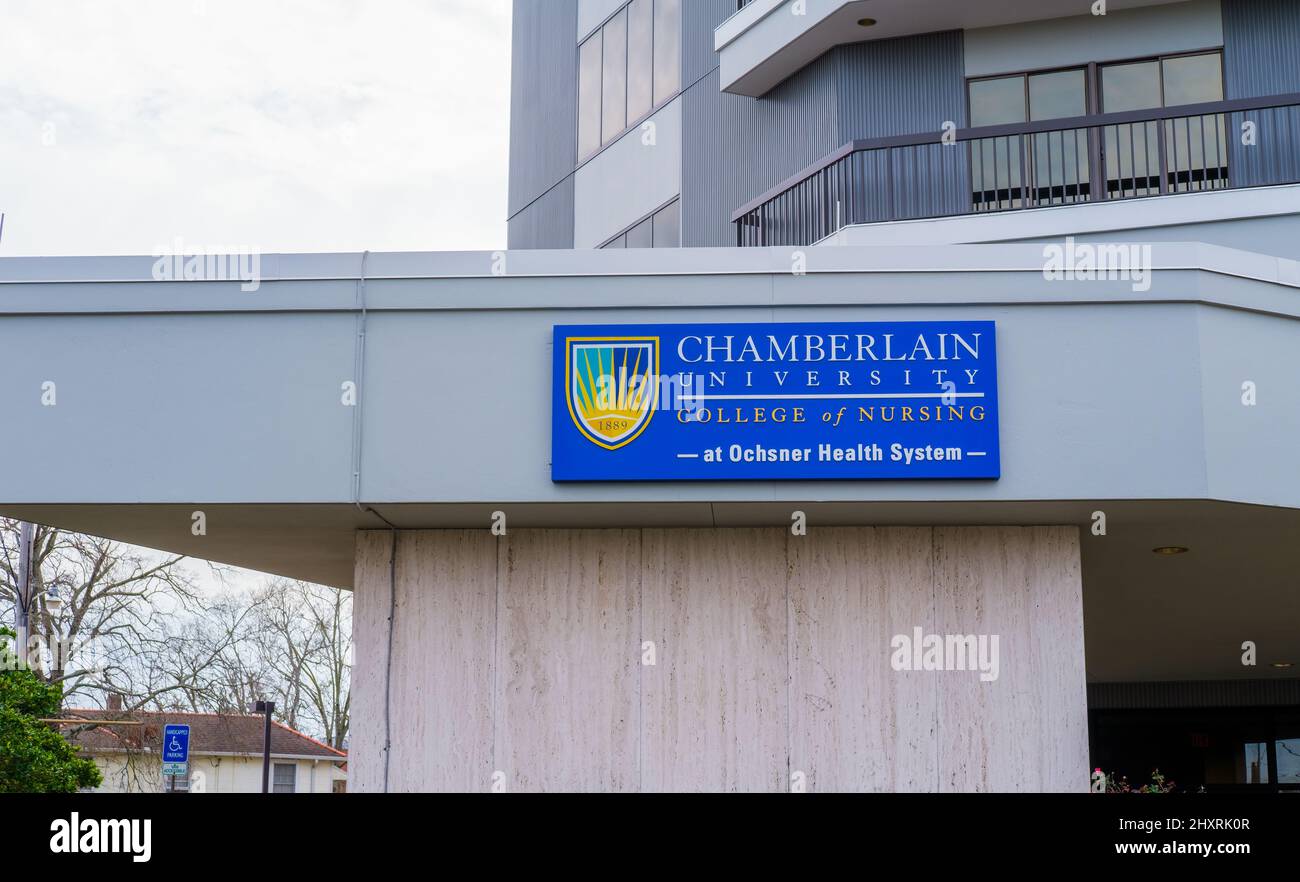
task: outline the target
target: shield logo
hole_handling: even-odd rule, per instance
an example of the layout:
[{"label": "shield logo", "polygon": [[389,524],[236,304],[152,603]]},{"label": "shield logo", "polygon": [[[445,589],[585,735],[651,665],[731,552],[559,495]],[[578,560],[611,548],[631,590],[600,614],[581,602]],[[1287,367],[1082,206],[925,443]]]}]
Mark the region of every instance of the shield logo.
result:
[{"label": "shield logo", "polygon": [[579,431],[591,442],[607,450],[616,450],[629,444],[644,431],[653,416],[658,401],[659,337],[566,337],[566,396],[569,413]]}]

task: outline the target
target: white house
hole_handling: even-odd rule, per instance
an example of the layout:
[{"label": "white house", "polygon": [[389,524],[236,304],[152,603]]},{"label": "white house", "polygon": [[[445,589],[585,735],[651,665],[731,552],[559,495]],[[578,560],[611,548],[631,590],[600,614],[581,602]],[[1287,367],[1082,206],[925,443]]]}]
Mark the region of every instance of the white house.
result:
[{"label": "white house", "polygon": [[[61,723],[64,735],[94,761],[104,777],[99,792],[157,792],[171,789],[211,793],[248,793],[261,791],[263,752],[263,718],[259,715],[164,712],[132,712],[110,709],[71,709],[64,712],[65,719],[87,721]],[[276,721],[271,732],[271,791],[277,793],[324,793],[346,791],[346,754]],[[165,724],[190,725],[190,759],[187,776],[166,780],[162,774],[161,739]]]}]

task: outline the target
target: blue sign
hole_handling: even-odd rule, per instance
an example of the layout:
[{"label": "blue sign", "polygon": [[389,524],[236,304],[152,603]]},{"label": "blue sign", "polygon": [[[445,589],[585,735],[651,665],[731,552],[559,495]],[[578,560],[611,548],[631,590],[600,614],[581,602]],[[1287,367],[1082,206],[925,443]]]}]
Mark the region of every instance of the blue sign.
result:
[{"label": "blue sign", "polygon": [[184,774],[184,767],[188,760],[190,733],[190,726],[183,724],[166,724],[163,730],[162,749],[164,770],[164,774]]},{"label": "blue sign", "polygon": [[996,479],[1000,476],[995,326],[991,321],[937,322],[560,326],[554,327],[552,470],[553,481]]}]

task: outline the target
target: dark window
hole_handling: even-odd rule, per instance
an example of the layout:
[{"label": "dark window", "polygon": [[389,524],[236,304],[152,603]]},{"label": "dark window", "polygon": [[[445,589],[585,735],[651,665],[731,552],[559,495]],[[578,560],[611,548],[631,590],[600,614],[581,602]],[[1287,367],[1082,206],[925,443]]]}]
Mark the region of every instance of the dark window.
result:
[{"label": "dark window", "polygon": [[1266,742],[1248,742],[1243,745],[1244,755],[1241,774],[1238,775],[1238,782],[1250,784],[1267,784],[1271,782],[1268,765],[1268,746]]},{"label": "dark window", "polygon": [[1273,707],[1096,710],[1089,713],[1091,765],[1119,777],[1126,777],[1133,788],[1149,782],[1156,768],[1181,792],[1220,793],[1262,791],[1300,792],[1300,717],[1293,706]]},{"label": "dark window", "polygon": [[680,220],[680,199],[675,199],[604,244],[599,248],[675,248],[681,246]]},{"label": "dark window", "polygon": [[[1153,121],[1104,127],[1104,150],[1109,192],[1135,196],[1153,195],[1159,192],[1159,162],[1157,125]],[[1103,112],[1118,112],[1161,107],[1160,65],[1158,60],[1134,63],[1108,65],[1100,68],[1102,106]]]},{"label": "dark window", "polygon": [[[1089,170],[1087,130],[1077,129],[1072,131],[1039,133],[1031,136],[1032,152],[1030,156],[1033,179],[1029,195],[1036,204],[1057,204],[1077,201],[1086,197]],[[1086,116],[1088,112],[1087,76],[1083,68],[1028,75],[1029,119],[1035,121]]]},{"label": "dark window", "polygon": [[1169,106],[1219,101],[1224,100],[1221,56],[1217,52],[1199,55],[1174,57],[1163,59],[1164,105]]},{"label": "dark window", "polygon": [[1026,110],[1025,79],[1023,75],[972,81],[970,87],[971,127],[979,127],[1024,122]]},{"label": "dark window", "polygon": [[627,118],[628,123],[634,123],[649,113],[653,105],[653,0],[633,0],[628,9]]},{"label": "dark window", "polygon": [[602,95],[602,141],[607,142],[626,129],[627,67],[627,16],[625,10],[615,15],[602,29],[604,50]]},{"label": "dark window", "polygon": [[273,782],[272,793],[294,793],[296,789],[296,773],[297,769],[295,764],[275,763],[273,767]]},{"label": "dark window", "polygon": [[1044,120],[1087,115],[1087,91],[1085,69],[1080,68],[1067,70],[975,80],[970,83],[971,127],[1020,123],[1030,120]]},{"label": "dark window", "polygon": [[597,151],[601,145],[601,81],[602,47],[601,35],[598,33],[581,45],[579,63],[578,149],[579,158],[584,159]]},{"label": "dark window", "polygon": [[655,213],[653,220],[654,233],[653,238],[653,248],[676,248],[681,246],[680,221],[680,201],[674,201]]},{"label": "dark window", "polygon": [[1156,108],[1161,106],[1160,65],[1155,61],[1110,65],[1102,67],[1102,99],[1104,112],[1112,112]]},{"label": "dark window", "polygon": [[[998,137],[977,140],[971,143],[974,209],[1012,207],[1021,197],[1022,141],[1018,138]],[[969,85],[970,124],[975,127],[1021,123],[1026,121],[1028,109],[1026,74],[971,81]]]},{"label": "dark window", "polygon": [[[1208,115],[1105,126],[1104,150],[1108,195],[1140,196],[1226,187],[1228,171],[1227,142],[1224,114]],[[1102,66],[1100,72],[1103,113],[1148,109],[1223,100],[1222,53],[1213,52]],[[1165,155],[1162,179],[1160,142],[1163,138]]]},{"label": "dark window", "polygon": [[1087,93],[1085,72],[1082,68],[1030,75],[1028,79],[1028,90],[1030,121],[1066,118],[1087,115]]},{"label": "dark window", "polygon": [[680,87],[680,0],[632,0],[578,47],[578,160],[585,160],[675,95]]},{"label": "dark window", "polygon": [[654,47],[654,101],[657,106],[666,101],[680,89],[680,27],[681,21],[680,0],[655,0]]},{"label": "dark window", "polygon": [[1275,752],[1277,759],[1277,783],[1295,785],[1300,784],[1300,738],[1283,738],[1275,741]]},{"label": "dark window", "polygon": [[[1227,142],[1223,113],[1195,117],[1116,124],[1093,129],[1068,129],[991,137],[969,142],[974,211],[1008,209],[1223,187],[1227,180]],[[969,83],[970,126],[979,127],[1088,116],[1090,109],[1113,113],[1223,100],[1222,57],[1220,51],[1104,64],[1093,67],[1007,75],[974,80]],[[1092,180],[1095,173],[1104,173],[1104,180]]]},{"label": "dark window", "polygon": [[629,230],[626,235],[626,248],[653,248],[653,236],[652,231],[653,219],[648,218]]}]

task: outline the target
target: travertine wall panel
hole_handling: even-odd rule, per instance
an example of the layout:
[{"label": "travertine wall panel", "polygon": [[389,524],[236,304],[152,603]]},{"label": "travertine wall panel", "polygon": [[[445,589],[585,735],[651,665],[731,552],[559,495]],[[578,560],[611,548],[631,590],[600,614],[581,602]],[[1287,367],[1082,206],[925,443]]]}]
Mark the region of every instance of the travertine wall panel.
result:
[{"label": "travertine wall panel", "polygon": [[[498,539],[487,530],[401,532],[397,548],[389,714],[393,740],[389,790],[521,791],[940,791],[1085,790],[1087,782],[1086,698],[1078,531],[1072,527],[812,528],[806,537],[775,529],[518,530]],[[391,533],[358,534],[350,790],[383,790],[384,705]],[[962,670],[918,670],[899,663],[899,638],[978,636],[997,643],[997,679],[983,680],[973,655]]]}]

